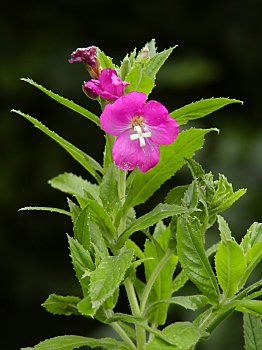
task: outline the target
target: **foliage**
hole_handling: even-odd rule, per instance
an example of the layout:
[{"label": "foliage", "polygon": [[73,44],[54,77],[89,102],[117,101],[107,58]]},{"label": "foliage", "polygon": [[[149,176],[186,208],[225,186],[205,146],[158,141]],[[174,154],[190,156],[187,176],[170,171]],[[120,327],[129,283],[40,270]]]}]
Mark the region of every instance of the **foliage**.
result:
[{"label": "foliage", "polygon": [[[261,349],[261,333],[262,303],[260,299],[262,280],[246,286],[249,276],[262,259],[262,224],[253,223],[239,245],[236,241],[226,221],[221,214],[246,193],[245,189],[234,190],[232,185],[223,174],[216,179],[211,172],[206,172],[193,158],[196,152],[203,147],[204,141],[215,128],[207,129],[190,128],[183,130],[172,144],[161,147],[159,163],[145,174],[136,169],[129,173],[116,167],[112,159],[111,152],[114,138],[107,134],[103,166],[91,157],[34,118],[20,111],[12,111],[25,118],[65,149],[93,178],[94,183],[72,173],[63,173],[48,181],[51,186],[69,196],[67,210],[49,207],[26,207],[21,210],[47,210],[71,216],[73,228],[68,238],[71,261],[81,290],[80,296],[64,296],[51,294],[42,305],[47,311],[59,315],[74,315],[94,318],[103,323],[108,324],[117,332],[121,340],[110,338],[96,339],[70,335],[48,339],[29,349],[71,350],[86,346],[90,348],[152,350],[156,349],[193,350],[201,338],[208,338],[212,330],[234,311],[244,312],[244,332],[246,350]],[[157,73],[174,48],[157,52],[154,39],[138,52],[134,51],[125,56],[120,66],[114,65],[113,60],[98,49],[98,57],[102,68],[114,68],[121,78],[130,83],[125,91],[140,91],[149,95],[154,87]],[[178,109],[170,114],[180,125],[184,125],[191,120],[201,118],[227,105],[242,101],[226,98],[212,98],[201,100]],[[192,173],[192,181],[189,185],[176,186],[168,192],[164,203],[159,203],[148,213],[137,218],[135,207],[145,202],[169,179],[186,164]],[[22,80],[36,87],[53,99],[83,116],[100,127],[99,118],[84,108],[50,91],[29,79]],[[193,322],[175,322],[165,326],[170,304],[199,312]],[[124,288],[130,304],[131,314],[115,312],[120,288]],[[205,239],[207,232],[217,221],[221,239],[212,247],[206,248]],[[200,294],[192,295],[177,294],[189,280],[198,290]],[[139,246],[133,239],[133,234],[138,232],[146,237],[144,246]],[[144,280],[137,276],[138,267],[144,269]],[[98,96],[98,100],[103,110],[105,102]],[[214,254],[214,265],[209,257]]]}]

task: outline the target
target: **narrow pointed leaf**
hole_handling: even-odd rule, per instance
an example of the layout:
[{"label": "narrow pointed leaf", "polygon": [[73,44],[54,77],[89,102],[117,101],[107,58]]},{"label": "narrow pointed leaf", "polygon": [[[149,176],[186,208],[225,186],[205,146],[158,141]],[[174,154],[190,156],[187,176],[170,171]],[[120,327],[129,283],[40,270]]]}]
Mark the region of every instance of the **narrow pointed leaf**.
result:
[{"label": "narrow pointed leaf", "polygon": [[182,266],[188,276],[191,280],[198,288],[211,302],[216,304],[218,301],[219,291],[216,279],[204,248],[204,242],[202,230],[199,220],[196,217],[182,216],[178,219],[177,228],[177,249],[179,258]]},{"label": "narrow pointed leaf", "polygon": [[71,216],[71,214],[67,211],[59,208],[47,207],[29,206],[21,208],[20,207],[19,211],[47,211],[62,214],[67,216]]},{"label": "narrow pointed leaf", "polygon": [[71,335],[66,335],[64,336],[60,336],[53,338],[45,340],[33,347],[27,347],[20,350],[70,350],[77,349],[84,346],[89,346],[87,347],[91,348],[113,349],[126,350],[130,349],[121,342],[111,338],[104,338],[98,339],[79,336]]},{"label": "narrow pointed leaf", "polygon": [[224,98],[211,98],[207,99],[203,99],[199,101],[184,106],[170,113],[171,117],[176,119],[180,126],[181,125],[185,124],[190,120],[198,119],[204,117],[225,106],[229,104],[236,103],[243,103],[242,101],[234,99]]},{"label": "narrow pointed leaf", "polygon": [[235,301],[235,306],[236,310],[242,312],[246,312],[252,314],[257,317],[262,318],[262,300],[258,300],[242,299],[243,300],[239,300]]},{"label": "narrow pointed leaf", "polygon": [[188,212],[188,209],[181,206],[165,204],[159,203],[153,210],[137,219],[122,233],[117,242],[116,247],[117,248],[121,248],[124,244],[127,239],[135,232],[142,230],[151,226],[157,223],[158,221],[171,216],[181,214]]},{"label": "narrow pointed leaf", "polygon": [[97,171],[103,173],[103,170],[99,163],[79,149],[69,142],[67,141],[57,134],[49,129],[44,125],[36,119],[20,111],[16,110],[11,110],[21,116],[22,116],[29,121],[47,135],[59,144],[63,148],[78,162],[99,182],[101,178]]},{"label": "narrow pointed leaf", "polygon": [[31,79],[27,78],[22,78],[21,80],[26,82],[34,86],[59,103],[76,112],[90,120],[100,127],[100,123],[99,119],[96,115],[82,107],[72,101],[57,94],[49,90],[38,84]]}]

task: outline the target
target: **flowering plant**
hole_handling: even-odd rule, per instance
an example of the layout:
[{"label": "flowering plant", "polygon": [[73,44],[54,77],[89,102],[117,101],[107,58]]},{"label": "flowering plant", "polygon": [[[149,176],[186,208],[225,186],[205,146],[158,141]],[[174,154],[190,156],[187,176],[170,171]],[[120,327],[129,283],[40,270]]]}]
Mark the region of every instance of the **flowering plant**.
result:
[{"label": "flowering plant", "polygon": [[[47,210],[70,216],[73,224],[72,235],[68,235],[70,256],[81,291],[78,296],[66,296],[51,294],[43,304],[45,310],[58,315],[76,315],[95,319],[110,326],[116,333],[116,337],[99,339],[76,335],[60,336],[43,341],[30,349],[71,350],[86,346],[90,348],[143,350],[194,350],[201,339],[207,339],[212,331],[226,318],[235,311],[244,313],[245,349],[261,349],[262,343],[262,301],[258,299],[262,294],[262,279],[250,285],[247,278],[262,259],[262,224],[253,223],[240,243],[236,242],[226,221],[221,214],[246,193],[245,188],[235,191],[225,176],[220,174],[217,180],[211,172],[205,172],[201,165],[194,160],[195,152],[202,148],[205,136],[218,129],[183,128],[189,121],[203,117],[231,103],[241,103],[241,101],[227,98],[215,98],[203,99],[170,112],[160,102],[147,99],[155,85],[156,74],[172,52],[174,47],[158,53],[153,39],[139,52],[134,51],[125,56],[120,66],[116,66],[111,59],[95,46],[77,49],[71,56],[69,63],[82,62],[92,78],[83,84],[83,90],[87,96],[98,101],[102,110],[100,118],[83,107],[48,90],[30,79],[23,79],[63,105],[82,115],[105,132],[105,147],[103,165],[32,117],[17,110],[12,111],[26,119],[59,144],[93,177],[94,183],[72,173],[64,173],[53,178],[48,183],[53,187],[73,197],[68,200],[68,210],[48,207],[26,207],[21,210]],[[192,175],[192,182],[187,185],[176,186],[167,193],[164,203],[159,203],[148,213],[137,217],[135,207],[146,201],[183,166],[188,166]],[[170,304],[198,312],[192,321],[166,322]],[[218,227],[217,243],[209,247],[205,246],[205,235],[217,221]],[[126,293],[130,309],[128,313],[116,311],[120,290]],[[193,283],[198,290],[197,294],[189,295],[182,292],[185,283]],[[145,239],[142,244],[133,238],[136,232]],[[209,258],[214,255],[214,264]]]}]

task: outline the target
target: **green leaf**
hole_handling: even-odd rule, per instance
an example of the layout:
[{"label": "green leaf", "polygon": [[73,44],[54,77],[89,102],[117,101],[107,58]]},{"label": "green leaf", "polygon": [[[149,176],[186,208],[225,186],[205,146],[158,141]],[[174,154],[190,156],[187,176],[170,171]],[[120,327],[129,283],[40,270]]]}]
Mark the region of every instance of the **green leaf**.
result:
[{"label": "green leaf", "polygon": [[71,215],[68,211],[58,208],[48,207],[28,206],[26,207],[20,208],[19,211],[47,211],[61,214],[69,216],[71,216]]},{"label": "green leaf", "polygon": [[143,67],[142,63],[138,62],[136,62],[125,77],[125,80],[131,84],[127,86],[125,90],[127,93],[133,91],[143,92],[148,95],[149,95],[153,88],[155,84],[154,83],[154,79],[146,75],[143,69]]},{"label": "green leaf", "polygon": [[[175,278],[173,281],[172,286],[172,293],[176,292],[182,288],[186,283],[189,279],[185,271],[183,269]],[[218,245],[218,243],[214,244],[206,251],[206,253],[208,257],[217,251]]]},{"label": "green leaf", "polygon": [[120,236],[116,244],[116,248],[118,249],[122,247],[127,239],[135,232],[145,229],[157,223],[158,221],[171,216],[181,214],[188,212],[188,209],[180,206],[174,205],[164,204],[160,203],[151,211],[135,220]]},{"label": "green leaf", "polygon": [[192,159],[187,159],[187,163],[191,172],[192,175],[194,179],[202,179],[200,178],[204,177],[205,173],[201,165],[193,159],[191,158]]},{"label": "green leaf", "polygon": [[146,345],[145,350],[187,350],[189,349],[198,342],[202,335],[201,331],[194,325],[189,322],[176,322],[163,329],[161,333],[161,338],[166,340],[164,341],[157,337],[152,340]]},{"label": "green leaf", "polygon": [[72,261],[73,266],[77,277],[82,287],[84,295],[86,295],[88,291],[89,287],[89,278],[86,272],[91,272],[94,268],[94,264],[92,260],[88,251],[76,240],[69,236],[68,237],[70,252],[70,254]]},{"label": "green leaf", "polygon": [[220,232],[222,241],[225,243],[232,240],[231,232],[228,225],[226,221],[222,216],[219,215],[217,216],[218,220],[219,230]]},{"label": "green leaf", "polygon": [[68,316],[73,314],[75,315],[79,315],[79,313],[77,309],[77,305],[80,300],[82,300],[78,297],[72,296],[63,296],[54,294],[50,294],[48,298],[42,305],[47,311],[53,314],[61,315],[65,315]]},{"label": "green leaf", "polygon": [[224,293],[227,298],[232,296],[238,292],[239,288],[239,283],[245,271],[246,267],[246,262],[245,257],[241,248],[236,242],[232,239],[220,243],[215,258],[215,263],[217,275],[218,280],[222,288]]},{"label": "green leaf", "polygon": [[149,306],[148,311],[149,312],[157,306],[157,305],[162,304],[174,304],[179,305],[187,309],[193,310],[194,311],[204,307],[208,304],[208,299],[206,296],[202,295],[192,295],[190,296],[177,296],[170,298],[161,300],[154,302]]},{"label": "green leaf", "polygon": [[73,229],[74,229],[74,236],[77,241],[87,250],[90,251],[90,242],[91,244],[90,235],[90,228],[89,224],[90,218],[89,209],[90,208],[86,207],[80,213],[75,221]]},{"label": "green leaf", "polygon": [[231,207],[234,202],[236,201],[246,193],[246,189],[240,189],[234,193],[233,189],[232,184],[230,184],[225,176],[220,174],[219,179],[216,186],[217,186],[216,190],[212,199],[211,204],[210,202],[209,215],[210,217],[214,217],[219,213],[224,211],[230,207]]},{"label": "green leaf", "polygon": [[183,268],[190,279],[204,295],[206,295],[211,302],[216,304],[218,301],[219,291],[216,279],[204,248],[204,241],[202,229],[200,222],[196,217],[184,216],[178,217],[177,230],[177,250],[180,261]]},{"label": "green leaf", "polygon": [[98,307],[94,308],[93,308],[91,300],[90,295],[88,295],[80,301],[77,305],[77,308],[80,314],[81,314],[88,317],[93,317],[98,309]]},{"label": "green leaf", "polygon": [[22,78],[21,80],[26,82],[34,86],[59,103],[78,113],[87,118],[93,122],[98,126],[100,127],[100,121],[98,117],[96,115],[82,107],[78,105],[72,101],[58,95],[38,84],[31,79],[27,78]]},{"label": "green leaf", "polygon": [[163,65],[170,55],[175,48],[177,46],[170,48],[157,53],[147,60],[144,65],[144,70],[145,74],[151,78],[155,79],[156,75],[160,69],[162,65]]},{"label": "green leaf", "polygon": [[117,206],[119,207],[118,187],[116,173],[116,168],[114,164],[110,164],[107,168],[104,176],[103,177],[100,187],[100,197],[102,201],[104,208],[109,212],[113,212],[116,205]]},{"label": "green leaf", "polygon": [[105,53],[98,48],[97,49],[97,55],[99,62],[99,63],[103,70],[105,68],[110,68],[115,69],[115,65],[113,63],[112,58],[106,55],[105,54]]},{"label": "green leaf", "polygon": [[238,300],[234,302],[236,311],[245,312],[252,314],[257,317],[262,318],[262,300],[258,300],[242,299],[243,300]]},{"label": "green leaf", "polygon": [[246,350],[261,350],[262,348],[262,321],[256,317],[250,314],[246,313],[243,314],[244,329],[245,349]]},{"label": "green leaf", "polygon": [[[172,291],[172,277],[178,261],[177,257],[172,253],[166,264],[163,266],[156,279],[149,294],[148,303],[152,303],[152,301],[157,301],[163,299],[167,299],[171,297]],[[161,247],[161,245],[156,242],[152,242],[146,239],[144,253],[146,258],[152,258],[144,262],[146,279],[147,283],[149,281],[152,275],[154,275],[160,263],[164,256],[167,249],[170,237],[170,229],[165,230],[169,233],[169,239],[167,238],[161,242],[166,247]],[[164,325],[166,321],[167,313],[169,304],[163,305],[158,305],[150,312],[149,317],[150,322],[156,325]],[[161,237],[160,235],[159,241]]]},{"label": "green leaf", "polygon": [[255,244],[261,242],[262,242],[262,223],[254,222],[249,229],[248,229],[246,234],[242,240],[241,245],[245,253]]},{"label": "green leaf", "polygon": [[95,271],[91,273],[90,278],[90,287],[89,291],[93,308],[96,308],[103,304],[104,301],[111,296],[119,286],[123,280],[125,276],[126,271],[130,266],[132,262],[133,256],[133,251],[128,250],[117,256],[111,256],[103,258]]},{"label": "green leaf", "polygon": [[52,187],[61,191],[65,193],[70,194],[74,196],[79,200],[80,198],[80,205],[84,207],[86,202],[85,199],[88,198],[95,199],[96,201],[101,202],[99,196],[99,187],[95,184],[90,183],[89,181],[85,180],[80,176],[70,173],[63,173],[49,180],[48,182]]},{"label": "green leaf", "polygon": [[36,119],[32,117],[17,110],[11,110],[25,118],[47,135],[59,144],[63,148],[78,162],[100,183],[101,178],[97,171],[103,173],[103,169],[99,163],[69,142],[64,139],[60,136],[54,132],[50,130],[44,125]]},{"label": "green leaf", "polygon": [[182,198],[183,198],[185,193],[188,188],[188,185],[182,185],[174,188],[169,191],[165,199],[165,202],[168,204],[172,204],[181,205],[182,203]]},{"label": "green leaf", "polygon": [[170,145],[166,145],[161,148],[160,161],[156,166],[145,173],[134,171],[131,174],[128,178],[127,183],[128,187],[127,198],[124,206],[126,210],[129,208],[145,202],[149,198],[150,198],[157,189],[177,172],[185,163],[185,159],[190,158],[194,155],[196,151],[202,147],[204,142],[204,136],[211,131],[216,129],[197,129],[191,128],[190,130],[182,131],[178,136],[175,142]]},{"label": "green leaf", "polygon": [[105,239],[110,243],[114,237],[115,233],[115,228],[112,222],[111,218],[107,212],[97,201],[89,199],[87,203],[88,209],[90,216],[97,225],[100,228],[104,238]]},{"label": "green leaf", "polygon": [[70,350],[77,349],[84,346],[87,346],[91,348],[95,348],[97,347],[108,350],[109,348],[112,349],[126,350],[130,349],[121,342],[111,338],[104,338],[98,339],[79,336],[71,335],[67,335],[63,336],[60,336],[53,338],[45,340],[33,347],[29,347],[21,349],[22,350]]},{"label": "green leaf", "polygon": [[229,104],[234,103],[239,103],[243,104],[243,102],[239,100],[226,98],[210,98],[208,99],[203,99],[199,101],[184,106],[170,113],[171,117],[176,119],[180,126],[181,125],[186,124],[190,120],[198,119],[204,117],[221,108]]}]

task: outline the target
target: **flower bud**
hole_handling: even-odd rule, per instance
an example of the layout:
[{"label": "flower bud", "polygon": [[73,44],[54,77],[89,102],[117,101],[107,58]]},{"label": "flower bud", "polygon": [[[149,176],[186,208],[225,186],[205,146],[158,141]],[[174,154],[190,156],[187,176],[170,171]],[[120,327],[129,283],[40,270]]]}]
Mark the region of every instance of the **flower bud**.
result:
[{"label": "flower bud", "polygon": [[99,74],[99,64],[97,56],[97,47],[95,46],[90,46],[86,48],[79,48],[72,53],[71,57],[68,61],[69,63],[82,62],[85,66],[89,73],[92,78],[98,78]]}]

